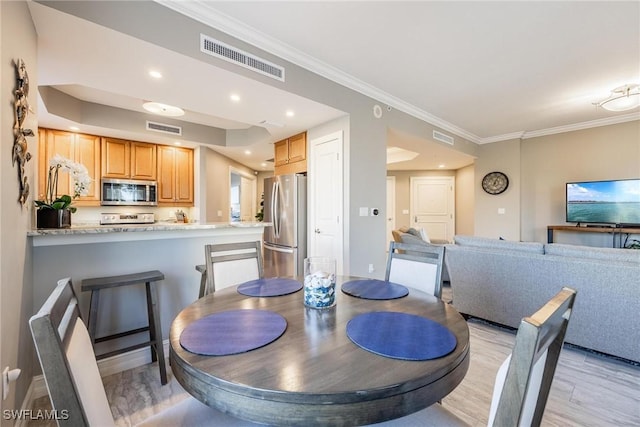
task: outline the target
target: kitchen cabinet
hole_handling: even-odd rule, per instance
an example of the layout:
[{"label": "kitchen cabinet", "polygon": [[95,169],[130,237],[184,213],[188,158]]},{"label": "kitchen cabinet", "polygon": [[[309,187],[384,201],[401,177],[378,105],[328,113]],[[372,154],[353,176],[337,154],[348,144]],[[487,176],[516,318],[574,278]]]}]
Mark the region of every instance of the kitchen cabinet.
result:
[{"label": "kitchen cabinet", "polygon": [[[38,187],[38,200],[43,200],[45,196],[47,179],[50,159],[57,154],[69,159],[86,167],[92,181],[86,196],[81,196],[74,200],[74,206],[96,206],[100,204],[100,174],[101,138],[98,136],[82,134],[58,130],[44,129],[39,129],[39,161],[38,168],[39,172]],[[74,183],[68,173],[60,172],[58,176],[58,196],[67,194],[73,197],[74,191]]]},{"label": "kitchen cabinet", "polygon": [[277,175],[307,172],[306,149],[306,132],[304,132],[274,143],[274,173]]},{"label": "kitchen cabinet", "polygon": [[157,167],[156,145],[148,143],[129,141],[112,138],[102,138],[102,177],[108,178],[123,179],[156,180],[157,176]]},{"label": "kitchen cabinet", "polygon": [[193,160],[193,150],[187,148],[167,146],[157,146],[157,153],[158,175],[158,201],[159,205],[172,206],[192,206],[194,201],[194,183]]}]

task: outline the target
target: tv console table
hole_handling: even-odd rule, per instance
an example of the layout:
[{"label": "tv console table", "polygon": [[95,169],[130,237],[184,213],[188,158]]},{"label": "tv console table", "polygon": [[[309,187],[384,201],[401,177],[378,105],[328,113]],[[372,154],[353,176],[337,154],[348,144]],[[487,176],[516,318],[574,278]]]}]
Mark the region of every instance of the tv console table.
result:
[{"label": "tv console table", "polygon": [[[547,228],[547,243],[553,243],[554,239],[554,232],[557,231],[582,232],[595,233],[608,233],[612,234],[612,247],[622,247],[622,234],[640,234],[640,228],[618,227],[594,226],[595,227],[587,226],[565,225],[549,225]],[[618,246],[616,246],[616,235],[618,238]]]}]

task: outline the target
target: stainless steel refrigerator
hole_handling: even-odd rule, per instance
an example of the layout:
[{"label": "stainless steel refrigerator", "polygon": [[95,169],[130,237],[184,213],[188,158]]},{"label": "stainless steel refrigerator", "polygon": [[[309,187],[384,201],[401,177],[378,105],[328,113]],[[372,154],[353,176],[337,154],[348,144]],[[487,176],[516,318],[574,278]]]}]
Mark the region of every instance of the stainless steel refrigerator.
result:
[{"label": "stainless steel refrigerator", "polygon": [[306,176],[297,174],[283,175],[266,178],[264,184],[264,221],[273,224],[264,228],[264,277],[281,277],[302,275],[307,243],[306,216],[307,199]]}]

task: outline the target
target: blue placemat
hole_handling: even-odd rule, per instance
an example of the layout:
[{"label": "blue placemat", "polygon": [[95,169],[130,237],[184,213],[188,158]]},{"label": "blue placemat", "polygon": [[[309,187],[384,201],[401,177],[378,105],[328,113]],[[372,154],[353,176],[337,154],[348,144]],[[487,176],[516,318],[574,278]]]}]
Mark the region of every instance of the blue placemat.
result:
[{"label": "blue placemat", "polygon": [[258,297],[268,297],[285,295],[293,293],[302,289],[302,284],[296,280],[284,278],[264,278],[250,281],[240,284],[237,289],[238,292],[244,295]]},{"label": "blue placemat", "polygon": [[384,300],[402,298],[409,294],[409,291],[407,287],[391,282],[374,279],[362,279],[360,280],[354,280],[344,283],[341,288],[343,292],[349,295],[360,298],[376,300]]},{"label": "blue placemat", "polygon": [[276,340],[283,334],[287,327],[287,323],[284,317],[274,312],[263,310],[241,309],[221,312],[200,319],[188,325],[183,331],[180,337],[180,343],[183,348],[190,352],[203,355],[218,356],[242,353],[264,346]]},{"label": "blue placemat", "polygon": [[356,344],[366,350],[382,356],[398,359],[417,361],[439,358],[448,354],[455,349],[457,342],[455,335],[447,328],[432,320],[412,314],[393,312],[371,312],[356,316],[347,323],[347,336]]}]

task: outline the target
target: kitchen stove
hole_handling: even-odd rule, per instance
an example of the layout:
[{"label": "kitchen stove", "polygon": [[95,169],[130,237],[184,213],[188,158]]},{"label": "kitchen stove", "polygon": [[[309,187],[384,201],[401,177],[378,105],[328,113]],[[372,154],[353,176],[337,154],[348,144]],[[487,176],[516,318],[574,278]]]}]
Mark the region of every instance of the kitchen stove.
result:
[{"label": "kitchen stove", "polygon": [[155,219],[153,213],[101,213],[100,225],[117,224],[147,224],[154,223]]}]

